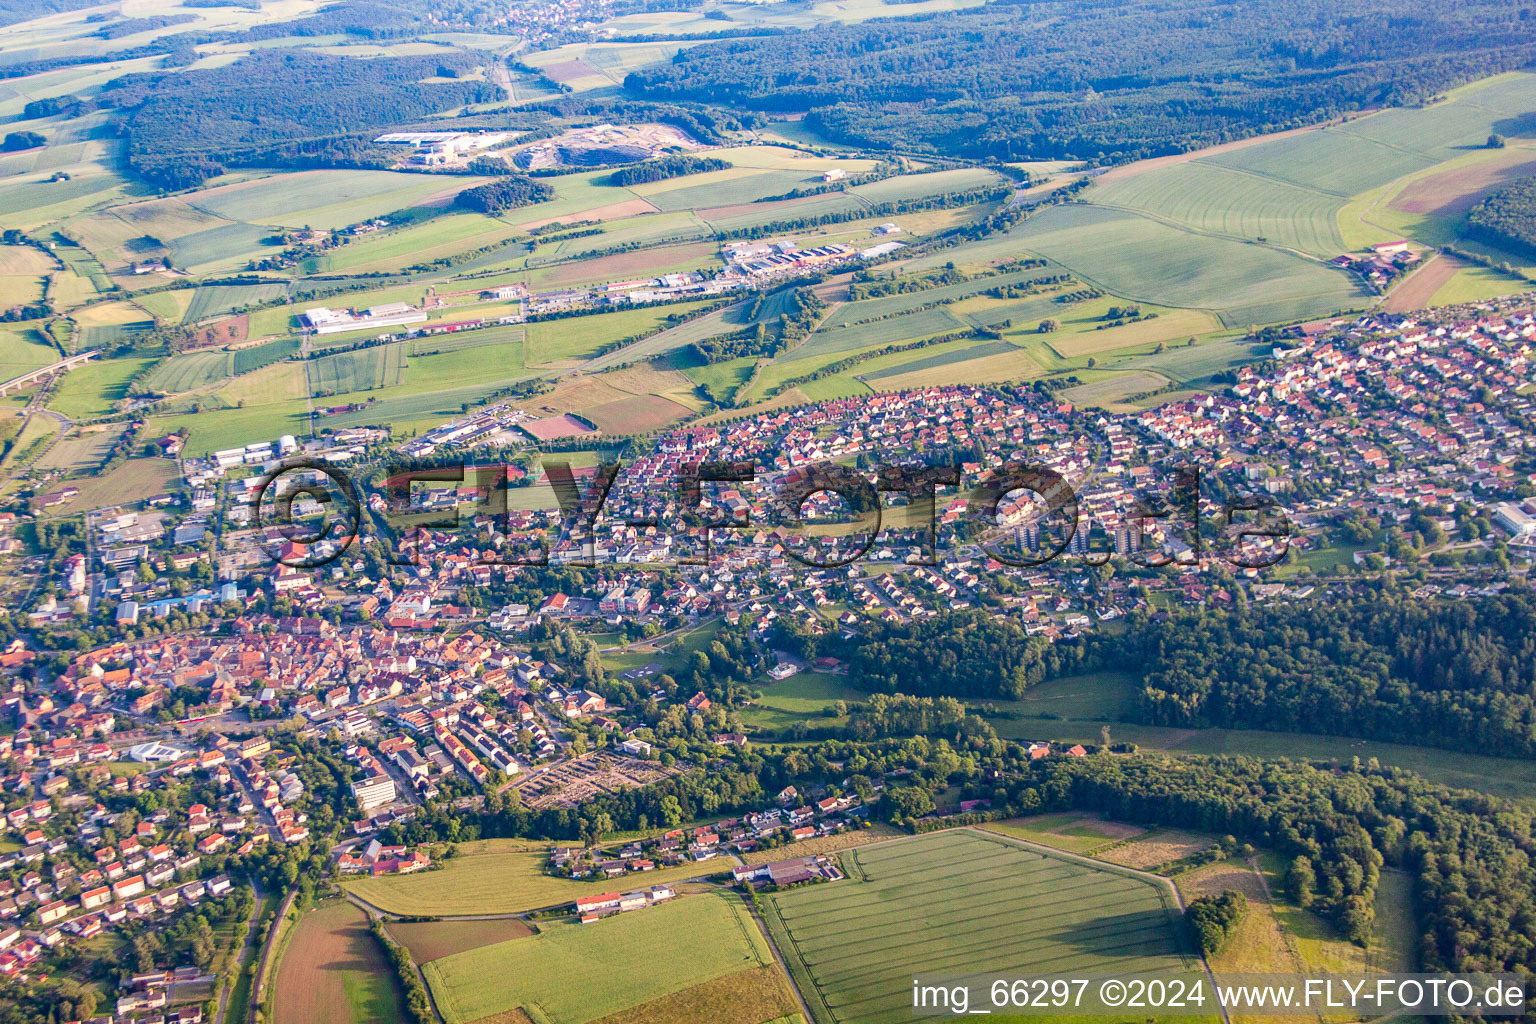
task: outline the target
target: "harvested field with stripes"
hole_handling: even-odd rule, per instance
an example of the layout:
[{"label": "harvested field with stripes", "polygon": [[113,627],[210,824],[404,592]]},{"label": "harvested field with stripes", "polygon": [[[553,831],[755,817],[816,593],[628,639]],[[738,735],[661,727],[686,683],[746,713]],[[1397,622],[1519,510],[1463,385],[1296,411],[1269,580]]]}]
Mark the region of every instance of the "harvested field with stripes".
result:
[{"label": "harvested field with stripes", "polygon": [[841,855],[848,880],[775,893],[767,899],[769,927],[818,1024],[877,1024],[911,1020],[911,986],[914,973],[1011,973],[1026,975],[1173,975],[1195,969],[1171,890],[1109,865],[1099,866],[1062,855],[1044,854],[1004,837],[971,830],[953,830],[856,849]]}]

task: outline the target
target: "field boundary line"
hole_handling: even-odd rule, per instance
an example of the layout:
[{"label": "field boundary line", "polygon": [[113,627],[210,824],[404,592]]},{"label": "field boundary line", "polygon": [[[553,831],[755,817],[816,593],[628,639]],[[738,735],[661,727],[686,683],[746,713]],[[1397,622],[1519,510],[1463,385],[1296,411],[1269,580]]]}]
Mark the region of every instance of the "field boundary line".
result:
[{"label": "field boundary line", "polygon": [[[772,952],[806,1018],[808,1024],[827,1024],[837,1021],[799,950],[793,935],[779,913],[777,907],[771,899],[762,902],[764,909],[761,918],[756,908],[749,904],[749,909],[754,919],[760,926]],[[797,964],[804,970],[817,1004],[824,1014],[817,1014],[809,1003],[790,963],[780,950],[774,936],[774,926],[768,919],[771,914],[786,942],[795,950]]]}]

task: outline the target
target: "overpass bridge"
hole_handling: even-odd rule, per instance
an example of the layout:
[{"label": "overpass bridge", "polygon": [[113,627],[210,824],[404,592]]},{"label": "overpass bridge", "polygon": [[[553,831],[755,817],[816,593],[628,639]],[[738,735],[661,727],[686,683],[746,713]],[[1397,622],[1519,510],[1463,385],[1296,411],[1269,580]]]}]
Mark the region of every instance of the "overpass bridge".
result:
[{"label": "overpass bridge", "polygon": [[101,355],[100,350],[88,350],[0,383],[0,397],[44,379],[57,372],[67,371]]}]

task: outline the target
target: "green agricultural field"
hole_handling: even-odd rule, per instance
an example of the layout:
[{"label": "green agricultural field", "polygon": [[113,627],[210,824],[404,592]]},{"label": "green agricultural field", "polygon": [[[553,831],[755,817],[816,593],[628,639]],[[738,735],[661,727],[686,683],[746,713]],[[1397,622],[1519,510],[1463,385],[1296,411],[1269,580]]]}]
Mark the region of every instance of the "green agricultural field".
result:
[{"label": "green agricultural field", "polygon": [[82,324],[79,333],[79,343],[82,348],[99,348],[110,349],[133,341],[136,336],[152,329],[154,323],[147,321],[125,324]]},{"label": "green agricultural field", "polygon": [[[214,451],[247,444],[257,439],[273,440],[285,434],[308,436],[310,432],[306,403],[300,400],[239,408],[167,414],[151,417],[151,427],[156,436],[186,428],[190,434],[185,453],[189,456],[202,455]],[[327,425],[335,425],[333,420],[326,420]]]},{"label": "green agricultural field", "polygon": [[[1081,204],[1048,208],[1007,234],[1018,247],[1050,258],[1112,294],[1144,302],[1218,310],[1228,324],[1267,323],[1267,311],[1280,310],[1285,314],[1272,319],[1300,318],[1365,305],[1368,297],[1350,276],[1312,260],[1264,246],[1190,233],[1131,213]],[[948,251],[956,262],[966,259],[966,246]],[[989,249],[999,244],[990,238],[982,243]]]},{"label": "green agricultural field", "polygon": [[849,879],[776,893],[767,898],[767,923],[818,1024],[880,1024],[911,1020],[911,977],[920,972],[1154,975],[1168,977],[1194,970],[1198,962],[1187,949],[1172,890],[1120,870],[1032,850],[1007,838],[969,829],[931,834],[855,849],[842,857]]},{"label": "green agricultural field", "polygon": [[[345,883],[350,892],[388,912],[406,916],[447,916],[486,913],[514,913],[573,902],[577,898],[627,884],[619,881],[587,882],[543,874],[548,847],[506,839],[460,844],[458,855],[445,863],[444,869],[415,875],[357,879]],[[685,865],[673,868],[661,868],[630,880],[636,885],[663,884],[710,873],[710,866]]]},{"label": "green agricultural field", "polygon": [[173,289],[135,296],[134,302],[158,319],[180,324],[190,304],[196,289]]},{"label": "green agricultural field", "polygon": [[89,362],[67,372],[50,397],[47,407],[76,420],[106,415],[114,411],[115,403],[127,397],[129,381],[154,361],[150,358],[127,358]]},{"label": "green agricultural field", "polygon": [[299,350],[299,341],[295,339],[281,339],[276,341],[232,351],[221,349],[188,352],[176,355],[162,361],[140,379],[139,384],[147,391],[175,394],[211,385],[228,378],[248,374],[281,361]]},{"label": "green agricultural field", "polygon": [[1022,349],[1006,341],[989,341],[975,344],[960,343],[953,346],[943,346],[940,351],[869,371],[854,370],[866,382],[878,381],[945,367],[955,367],[958,380],[971,380],[972,376],[964,372],[964,366],[974,361],[987,360],[997,356],[1008,357],[1003,361],[1015,367],[1015,379],[1038,375],[1041,369]]},{"label": "green agricultural field", "polygon": [[121,184],[121,179],[109,174],[77,175],[65,181],[33,180],[12,182],[0,186],[0,225],[6,226],[29,227],[55,219],[55,214],[62,215],[66,213],[64,205],[99,201],[107,198],[106,194]]},{"label": "green agricultural field", "polygon": [[873,204],[916,199],[952,192],[959,192],[1003,183],[1002,177],[994,172],[980,168],[963,168],[910,175],[903,175],[852,187],[849,192]]},{"label": "green agricultural field", "polygon": [[410,352],[412,356],[463,351],[463,350],[495,346],[499,350],[492,356],[499,365],[513,350],[517,351],[517,365],[522,366],[521,348],[525,338],[525,329],[521,326],[493,328],[418,338],[411,341]]},{"label": "green agricultural field", "polygon": [[505,219],[520,225],[538,224],[564,217],[584,219],[575,215],[627,203],[632,207],[614,216],[628,216],[648,211],[652,208],[629,189],[604,184],[611,171],[598,171],[561,175],[543,180],[555,190],[555,197],[548,201],[508,211]]},{"label": "green agricultural field", "polygon": [[1272,244],[1295,249],[1318,256],[1332,257],[1346,248],[1338,228],[1337,215],[1343,203],[1339,197],[1200,161],[1194,161],[1158,168],[1092,188],[1084,197],[1096,205],[1123,208],[1200,232],[1247,240],[1264,237]]},{"label": "green agricultural field", "polygon": [[270,177],[203,190],[188,199],[195,208],[232,221],[291,227],[340,228],[417,204],[435,193],[469,187],[487,180],[460,176],[448,181],[436,176],[372,170],[317,170],[275,174]]},{"label": "green agricultural field", "polygon": [[534,1019],[556,1024],[582,1024],[725,975],[772,966],[775,959],[740,897],[722,894],[701,894],[587,924],[541,922],[539,935],[481,947],[432,961],[423,968],[434,998],[450,1024],[462,1024],[521,1007],[531,1008]]},{"label": "green agricultural field", "polygon": [[271,235],[270,230],[259,226],[243,224],[229,224],[191,233],[167,242],[175,266],[201,271],[242,266],[263,248],[263,239]]},{"label": "green agricultural field", "polygon": [[674,188],[641,194],[658,209],[664,211],[695,210],[749,203],[784,194],[798,187],[805,187],[820,181],[820,176],[807,171],[787,170],[753,172],[738,168],[696,176],[673,179],[659,184],[674,184]]},{"label": "green agricultural field", "polygon": [[844,355],[868,348],[959,330],[968,327],[942,306],[891,317],[873,322],[820,330],[804,343],[786,354],[798,361]]},{"label": "green agricultural field", "polygon": [[308,373],[313,394],[338,395],[399,385],[403,383],[408,367],[406,341],[387,344],[320,357],[308,361]]},{"label": "green agricultural field", "polygon": [[[389,271],[469,252],[521,234],[518,230],[501,221],[475,213],[450,213],[399,229],[364,236],[304,263],[306,273],[320,273]],[[459,264],[453,269],[462,273],[469,264]],[[509,248],[506,252],[516,255],[521,249]]]},{"label": "green agricultural field", "polygon": [[59,352],[49,341],[41,329],[23,324],[12,324],[0,327],[0,380],[8,380],[57,361],[61,358]]},{"label": "green agricultural field", "polygon": [[720,308],[663,331],[631,346],[592,360],[583,368],[592,372],[620,363],[664,355],[715,336],[732,333],[759,323],[769,323],[781,316],[789,296],[788,289],[768,295],[756,314],[751,314],[755,296]]},{"label": "green agricultural field", "polygon": [[[684,318],[703,307],[706,303],[683,303],[542,321],[528,324],[526,330],[526,357],[529,366],[561,365],[594,358],[602,346],[635,336],[663,324],[671,317]],[[641,350],[627,348],[614,353],[613,362],[631,362]]]},{"label": "green agricultural field", "polygon": [[1037,267],[920,290],[846,303],[831,313],[826,321],[828,328],[888,317],[938,303],[952,303],[975,296],[994,289],[1059,274],[1059,268]]},{"label": "green agricultural field", "polygon": [[229,375],[231,353],[220,350],[184,353],[163,361],[138,381],[145,390],[173,394],[216,383]]},{"label": "green agricultural field", "polygon": [[1200,158],[1205,162],[1331,194],[1346,199],[1401,176],[1423,169],[1436,162],[1434,158],[1369,139],[1346,127],[1321,129]]},{"label": "green agricultural field", "polygon": [[192,294],[192,298],[182,318],[182,322],[192,324],[249,306],[280,301],[286,296],[286,286],[278,282],[249,285],[223,285],[199,287]]},{"label": "green agricultural field", "polygon": [[849,216],[859,214],[869,208],[868,204],[840,190],[805,198],[722,207],[696,211],[698,216],[714,231],[757,229],[780,222],[790,222],[827,215]]},{"label": "green agricultural field", "polygon": [[1222,370],[1263,359],[1269,354],[1270,348],[1261,344],[1253,344],[1244,337],[1225,340],[1213,340],[1192,347],[1174,346],[1167,349],[1163,353],[1131,356],[1112,364],[1116,370],[1146,370],[1161,374],[1182,383],[1198,381]]}]

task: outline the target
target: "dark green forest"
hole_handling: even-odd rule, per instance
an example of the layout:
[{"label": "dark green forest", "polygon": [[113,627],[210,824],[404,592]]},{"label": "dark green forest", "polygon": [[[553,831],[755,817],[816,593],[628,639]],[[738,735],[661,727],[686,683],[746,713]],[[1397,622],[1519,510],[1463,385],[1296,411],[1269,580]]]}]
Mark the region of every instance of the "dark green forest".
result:
[{"label": "dark green forest", "polygon": [[549,184],[521,175],[506,175],[486,184],[461,191],[455,198],[455,206],[494,216],[505,210],[548,200],[553,194],[553,189]]},{"label": "dark green forest", "polygon": [[1465,750],[1503,757],[1536,757],[1536,598],[1523,594],[1455,602],[1423,602],[1403,593],[1303,605],[1271,605],[1221,613],[1196,612],[1133,625],[1122,637],[1108,639],[1102,656],[1106,665],[1140,666],[1145,685],[1137,700],[1138,718],[1150,724],[1314,732]]},{"label": "dark green forest", "polygon": [[1533,4],[1478,0],[1452,5],[1410,0],[1385,11],[1367,0],[1253,0],[1213,4],[1200,0],[1160,0],[1132,5],[1116,0],[997,2],[972,11],[834,26],[774,38],[733,40],[685,49],[668,65],[634,71],[625,79],[628,92],[653,99],[707,103],[771,112],[805,111],[810,128],[841,143],[884,149],[933,150],[976,158],[1063,158],[1116,160],[1179,152],[1247,135],[1311,123],[1361,107],[1413,103],[1463,81],[1528,64],[1536,54],[1530,31]]},{"label": "dark green forest", "polygon": [[616,171],[608,177],[606,184],[620,187],[659,181],[687,175],[728,169],[731,165],[725,161],[714,157],[696,157],[684,155],[676,155],[642,162]]},{"label": "dark green forest", "polygon": [[1468,214],[1468,233],[1471,237],[1525,256],[1536,257],[1536,177],[1521,179],[1492,193],[1475,206]]},{"label": "dark green forest", "polygon": [[376,59],[342,58],[286,50],[261,51],[227,66],[176,73],[131,75],[108,84],[101,101],[126,110],[127,157],[136,174],[167,189],[192,187],[229,167],[269,161],[277,154],[296,166],[383,166],[385,155],[368,151],[365,135],[384,127],[498,96],[497,87],[487,81],[420,82],[437,74],[440,65],[466,72],[478,62],[468,54]]}]

